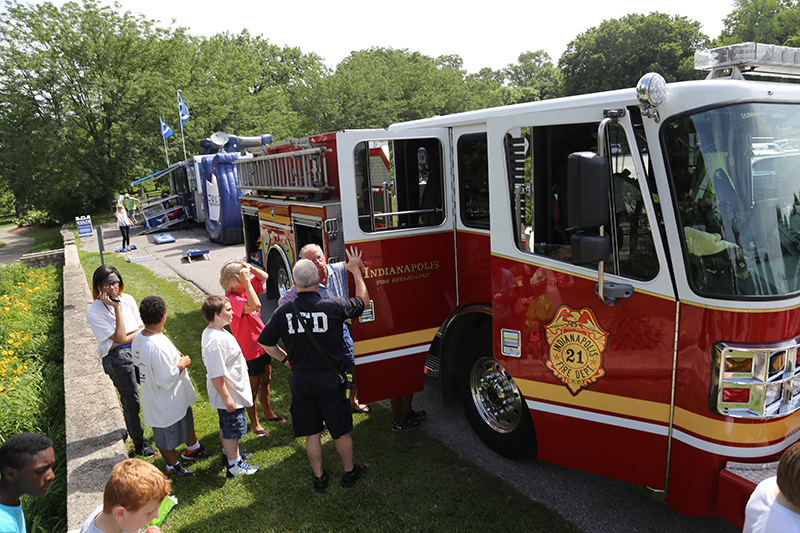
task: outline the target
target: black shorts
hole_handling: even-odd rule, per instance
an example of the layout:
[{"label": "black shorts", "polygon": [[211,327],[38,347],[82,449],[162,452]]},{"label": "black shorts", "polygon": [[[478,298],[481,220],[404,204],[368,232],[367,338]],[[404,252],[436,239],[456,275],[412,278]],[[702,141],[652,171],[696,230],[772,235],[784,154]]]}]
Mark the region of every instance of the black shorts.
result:
[{"label": "black shorts", "polygon": [[271,365],[272,361],[272,357],[266,353],[261,354],[261,355],[254,359],[246,361],[248,370],[248,375],[252,377],[260,376],[264,374],[266,370],[266,366]]},{"label": "black shorts", "polygon": [[309,371],[293,370],[290,377],[290,385],[292,397],[292,403],[290,409],[295,437],[309,436],[320,433],[326,426],[332,438],[336,439],[351,432],[353,428],[352,412],[349,400],[340,398],[338,376],[331,370]]}]

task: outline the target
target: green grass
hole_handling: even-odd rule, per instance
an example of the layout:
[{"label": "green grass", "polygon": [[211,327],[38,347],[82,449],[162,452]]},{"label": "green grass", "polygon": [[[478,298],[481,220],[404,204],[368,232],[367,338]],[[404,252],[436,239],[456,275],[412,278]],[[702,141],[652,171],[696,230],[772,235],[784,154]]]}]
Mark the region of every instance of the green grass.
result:
[{"label": "green grass", "polygon": [[35,241],[28,253],[34,253],[53,250],[57,250],[63,248],[63,239],[60,232],[62,228],[59,226],[40,229],[26,233],[26,236],[33,237]]},{"label": "green grass", "polygon": [[[573,524],[462,457],[422,431],[392,434],[390,411],[376,406],[371,415],[354,415],[354,460],[370,465],[366,476],[352,489],[340,488],[341,465],[330,437],[323,433],[323,463],[333,479],[326,495],[313,493],[310,468],[302,439],[294,439],[291,424],[265,423],[271,435],[261,439],[250,434],[240,442],[242,450],[255,453],[251,462],[263,469],[253,476],[227,480],[218,457],[190,464],[194,478],[173,480],[173,493],[179,501],[162,526],[164,533],[301,531],[326,532],[482,531],[507,530],[554,532],[579,531]],[[164,332],[192,361],[189,372],[199,397],[193,408],[197,435],[206,448],[220,454],[217,412],[209,406],[199,338],[205,325],[199,310],[201,298],[182,292],[176,284],[159,278],[142,266],[117,260],[112,263],[122,274],[126,291],[138,301],[153,293],[164,297],[169,311]],[[274,365],[271,398],[275,412],[288,417],[291,400],[288,383],[289,371],[282,365]],[[100,262],[97,253],[80,253],[88,280]],[[165,461],[158,457],[151,462],[163,470]]]}]

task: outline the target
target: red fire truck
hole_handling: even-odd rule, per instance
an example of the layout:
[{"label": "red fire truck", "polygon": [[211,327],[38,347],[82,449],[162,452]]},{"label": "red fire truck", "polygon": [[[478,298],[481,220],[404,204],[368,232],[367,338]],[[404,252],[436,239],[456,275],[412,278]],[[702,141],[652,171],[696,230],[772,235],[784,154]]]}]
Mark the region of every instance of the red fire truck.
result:
[{"label": "red fire truck", "polygon": [[490,448],[509,457],[534,452],[539,459],[649,487],[682,514],[720,516],[741,527],[745,503],[755,484],[746,475],[763,467],[800,438],[800,114],[800,85],[745,81],[742,72],[772,76],[800,74],[800,50],[749,43],[700,52],[695,65],[711,71],[707,80],[667,84],[659,74],[645,74],[636,88],[488,109],[394,125],[384,130],[343,131],[275,144],[238,165],[247,252],[268,271],[272,297],[289,287],[297,250],[309,241],[319,243],[332,261],[343,260],[345,245],[362,249],[371,300],[367,314],[352,323],[360,399],[372,401],[422,390],[424,371],[441,379],[445,403],[461,402],[475,431]]}]

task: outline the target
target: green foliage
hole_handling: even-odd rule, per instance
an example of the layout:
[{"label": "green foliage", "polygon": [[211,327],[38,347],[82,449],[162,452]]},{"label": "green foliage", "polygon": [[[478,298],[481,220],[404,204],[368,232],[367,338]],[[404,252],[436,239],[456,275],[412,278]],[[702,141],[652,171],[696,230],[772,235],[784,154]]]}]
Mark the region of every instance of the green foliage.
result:
[{"label": "green foliage", "polygon": [[505,93],[504,104],[509,104],[548,99],[559,96],[559,85],[561,81],[561,73],[552,63],[550,56],[542,50],[535,52],[526,52],[520,55],[516,64],[509,64],[504,71],[505,76],[509,83],[508,89]]},{"label": "green foliage", "polygon": [[170,88],[168,83],[178,66],[175,60],[187,40],[181,31],[172,32],[155,27],[154,23],[128,13],[122,14],[93,0],[84,0],[83,4],[67,3],[59,9],[52,4],[30,5],[9,2],[7,12],[0,16],[0,94],[4,103],[0,125],[0,166],[19,203],[48,210],[58,218],[66,218],[108,202],[126,183],[138,176],[144,159],[158,154],[151,141],[158,131],[157,117],[165,107]]},{"label": "green foliage", "polygon": [[57,222],[49,212],[34,209],[30,209],[15,221],[18,227],[27,226],[52,225]]},{"label": "green foliage", "polygon": [[332,75],[318,77],[309,84],[312,89],[304,93],[304,100],[297,103],[300,114],[305,120],[303,127],[306,132],[318,132],[352,128],[383,128],[393,123],[487,107],[500,104],[499,95],[491,81],[467,77],[459,56],[441,56],[435,59],[406,49],[373,48],[354,52],[340,63]]},{"label": "green foliage", "polygon": [[23,506],[32,532],[58,532],[66,530],[66,444],[64,420],[63,357],[63,307],[62,274],[60,267],[52,266],[36,269],[18,263],[0,268],[0,443],[13,434],[21,432],[37,432],[46,435],[53,441],[56,460],[56,478],[46,494],[38,499],[23,497]]},{"label": "green foliage", "polygon": [[796,0],[734,0],[733,5],[733,10],[724,20],[724,30],[716,42],[717,46],[751,41],[772,44],[796,46],[800,45],[800,8]]},{"label": "green foliage", "polygon": [[694,70],[694,52],[705,47],[708,39],[700,30],[700,24],[680,16],[671,17],[660,13],[645,15],[632,14],[619,19],[606,20],[596,28],[591,28],[571,42],[559,62],[563,77],[562,91],[564,95],[572,95],[623,88],[634,87],[642,75],[649,72],[658,72],[669,82],[703,78],[704,74]]}]

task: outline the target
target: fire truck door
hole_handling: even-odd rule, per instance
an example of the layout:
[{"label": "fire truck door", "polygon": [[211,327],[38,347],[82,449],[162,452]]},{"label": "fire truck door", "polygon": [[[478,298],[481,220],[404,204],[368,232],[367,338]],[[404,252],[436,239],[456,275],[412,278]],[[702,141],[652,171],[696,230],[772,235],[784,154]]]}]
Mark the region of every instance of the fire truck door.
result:
[{"label": "fire truck door", "polygon": [[[564,111],[555,124],[541,124],[542,116],[533,117],[526,127],[503,129],[503,144],[520,140],[516,167],[526,171],[510,178],[509,190],[518,197],[510,202],[502,195],[492,195],[492,262],[493,352],[498,363],[514,379],[534,422],[539,459],[664,490],[668,444],[672,372],[674,361],[676,302],[668,271],[664,270],[663,249],[645,173],[644,152],[639,150],[627,116],[610,129],[611,197],[595,199],[610,204],[613,214],[607,231],[612,234],[611,257],[605,264],[605,281],[630,286],[633,294],[610,305],[601,302],[597,296],[598,264],[576,265],[573,258],[568,196],[567,164],[569,153],[595,151],[598,122],[563,122],[574,118]],[[485,399],[475,390],[476,405],[491,406],[492,396]],[[512,228],[506,233],[494,228]]]},{"label": "fire truck door", "polygon": [[456,305],[454,225],[449,138],[447,129],[409,131],[375,131],[345,132],[337,134],[337,146],[345,248],[357,247],[362,253],[366,281],[371,301],[363,317],[352,321],[359,400],[366,402],[422,391],[425,356],[438,328]]}]

